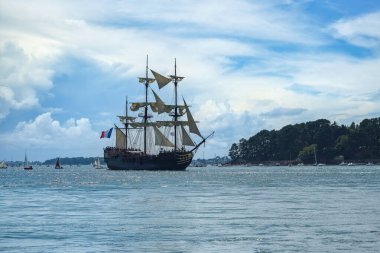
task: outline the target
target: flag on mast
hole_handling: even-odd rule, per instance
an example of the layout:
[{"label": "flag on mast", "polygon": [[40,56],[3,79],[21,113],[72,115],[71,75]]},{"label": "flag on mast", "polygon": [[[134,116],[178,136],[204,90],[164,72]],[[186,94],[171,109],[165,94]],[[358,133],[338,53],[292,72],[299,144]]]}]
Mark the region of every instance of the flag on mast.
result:
[{"label": "flag on mast", "polygon": [[113,128],[108,129],[110,130],[102,131],[100,138],[110,138],[112,133]]}]

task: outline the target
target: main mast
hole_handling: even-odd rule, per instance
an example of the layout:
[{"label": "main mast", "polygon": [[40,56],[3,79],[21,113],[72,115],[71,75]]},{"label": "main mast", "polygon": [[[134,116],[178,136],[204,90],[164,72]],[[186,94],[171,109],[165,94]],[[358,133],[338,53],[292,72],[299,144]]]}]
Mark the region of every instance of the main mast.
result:
[{"label": "main mast", "polygon": [[176,152],[177,148],[177,123],[178,113],[177,106],[178,108],[177,95],[177,83],[176,66],[176,57],[175,60],[175,69],[174,78],[175,96],[175,103],[174,120],[175,121],[174,128],[174,149]]},{"label": "main mast", "polygon": [[147,54],[146,65],[146,71],[145,88],[145,102],[144,119],[144,154],[148,153],[147,152],[147,128],[148,110],[148,89],[149,85],[148,72],[148,56]]},{"label": "main mast", "polygon": [[125,149],[128,149],[128,145],[127,147],[128,143],[128,97],[126,97],[126,112],[125,116],[126,114],[125,123]]}]

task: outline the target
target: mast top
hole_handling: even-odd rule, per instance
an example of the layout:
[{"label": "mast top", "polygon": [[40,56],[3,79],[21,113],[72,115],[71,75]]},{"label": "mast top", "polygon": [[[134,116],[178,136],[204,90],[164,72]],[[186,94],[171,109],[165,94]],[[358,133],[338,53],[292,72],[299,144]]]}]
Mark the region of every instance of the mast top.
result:
[{"label": "mast top", "polygon": [[146,73],[145,77],[138,77],[139,81],[139,83],[144,83],[142,84],[148,85],[154,82],[156,80],[153,78],[149,78],[148,75],[148,69],[149,71],[148,62],[148,56],[147,54],[146,61]]},{"label": "mast top", "polygon": [[174,71],[174,75],[173,75],[168,76],[172,79],[173,82],[174,80],[175,85],[178,84],[176,83],[181,81],[186,77],[183,77],[177,76],[177,72],[176,57],[175,59],[175,64],[174,68],[175,67]]}]

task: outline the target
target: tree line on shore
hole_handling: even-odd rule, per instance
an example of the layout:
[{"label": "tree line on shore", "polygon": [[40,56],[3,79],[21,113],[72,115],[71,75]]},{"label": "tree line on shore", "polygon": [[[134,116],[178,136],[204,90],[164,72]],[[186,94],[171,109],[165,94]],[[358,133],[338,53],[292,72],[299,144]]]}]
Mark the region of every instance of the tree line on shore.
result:
[{"label": "tree line on shore", "polygon": [[[87,157],[89,158],[81,157],[75,157],[71,158],[65,157],[67,158],[60,158],[60,162],[61,164],[70,165],[88,165],[94,162],[97,158],[95,157]],[[57,158],[53,158],[53,159],[46,160],[46,161],[42,163],[45,165],[52,165],[56,163]],[[100,162],[103,163],[104,161],[105,160],[101,157],[99,157]]]},{"label": "tree line on shore", "polygon": [[268,161],[280,161],[301,162],[307,164],[315,163],[316,157],[318,162],[332,164],[336,164],[345,161],[367,162],[368,161],[379,161],[380,157],[380,116],[379,118],[365,119],[358,124],[353,123],[349,126],[339,125],[335,122],[331,123],[329,120],[323,119],[292,125],[285,126],[279,130],[263,130],[248,139],[242,139],[237,143],[233,143],[229,151],[229,155],[232,159],[232,163],[260,163]]}]

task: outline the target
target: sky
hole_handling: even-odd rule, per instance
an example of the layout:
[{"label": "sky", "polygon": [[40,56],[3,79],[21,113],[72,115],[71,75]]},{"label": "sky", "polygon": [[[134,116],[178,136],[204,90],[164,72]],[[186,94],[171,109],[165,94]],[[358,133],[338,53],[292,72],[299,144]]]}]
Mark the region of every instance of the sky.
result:
[{"label": "sky", "polygon": [[173,74],[175,58],[177,62],[177,74],[186,78],[179,84],[179,95],[185,97],[203,135],[216,132],[198,151],[196,158],[208,158],[227,155],[230,147],[242,138],[248,138],[263,129],[278,130],[286,125],[316,120],[322,118],[345,125],[368,118],[380,117],[380,0],[268,0],[264,1],[244,0],[180,0],[176,1],[116,0],[80,0],[76,1],[56,0],[0,0],[0,160],[23,160],[25,151],[31,161],[41,161],[57,157],[102,156],[104,147],[114,144],[114,139],[99,139],[100,133],[118,123],[116,116],[124,113],[126,95],[130,101],[141,101],[143,88],[136,77],[145,75],[146,55],[149,55],[149,67],[164,75]]}]

